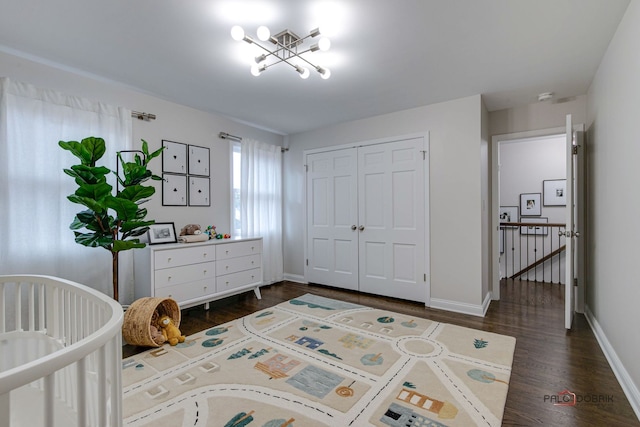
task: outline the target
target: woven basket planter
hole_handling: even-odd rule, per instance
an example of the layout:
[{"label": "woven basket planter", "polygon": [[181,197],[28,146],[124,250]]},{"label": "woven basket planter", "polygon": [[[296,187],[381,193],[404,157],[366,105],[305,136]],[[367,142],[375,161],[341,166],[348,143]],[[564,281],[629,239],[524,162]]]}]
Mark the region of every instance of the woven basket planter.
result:
[{"label": "woven basket planter", "polygon": [[154,347],[159,347],[162,345],[155,342],[152,337],[150,325],[157,325],[157,320],[162,316],[166,315],[170,317],[177,328],[180,325],[181,315],[180,309],[176,301],[170,298],[150,297],[143,297],[133,302],[125,313],[122,330],[124,340],[128,343],[132,345]]}]

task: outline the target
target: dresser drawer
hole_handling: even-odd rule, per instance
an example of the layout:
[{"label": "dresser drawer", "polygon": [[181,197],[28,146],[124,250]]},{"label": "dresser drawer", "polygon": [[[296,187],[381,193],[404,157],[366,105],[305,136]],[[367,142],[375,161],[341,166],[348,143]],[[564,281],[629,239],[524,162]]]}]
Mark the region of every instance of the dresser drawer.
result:
[{"label": "dresser drawer", "polygon": [[174,299],[180,305],[182,302],[199,298],[215,293],[215,288],[213,280],[202,280],[194,282],[164,287],[155,290],[155,297],[166,297]]},{"label": "dresser drawer", "polygon": [[240,271],[252,269],[261,267],[261,254],[252,255],[227,259],[217,261],[216,270],[216,275],[220,276],[227,274],[235,273]]},{"label": "dresser drawer", "polygon": [[262,268],[256,268],[253,269],[216,277],[216,292],[222,292],[254,283],[261,283],[262,277]]},{"label": "dresser drawer", "polygon": [[159,251],[155,251],[154,256],[154,265],[156,270],[161,269],[198,263],[215,260],[215,248],[210,245],[202,245],[204,246],[189,247],[185,247],[177,249],[171,249]]},{"label": "dresser drawer", "polygon": [[216,245],[216,260],[225,259],[256,254],[262,253],[262,240],[252,240],[250,241],[235,242]]},{"label": "dresser drawer", "polygon": [[214,283],[216,268],[215,262],[205,262],[202,263],[178,267],[168,268],[157,270],[154,273],[155,286],[156,290],[163,287],[181,284],[205,279],[209,279],[212,284]]}]

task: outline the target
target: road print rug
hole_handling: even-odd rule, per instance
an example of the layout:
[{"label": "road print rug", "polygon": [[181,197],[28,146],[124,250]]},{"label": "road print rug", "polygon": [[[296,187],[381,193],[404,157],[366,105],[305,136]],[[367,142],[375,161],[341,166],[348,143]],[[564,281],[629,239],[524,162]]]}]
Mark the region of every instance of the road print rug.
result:
[{"label": "road print rug", "polygon": [[307,294],[273,307],[187,337],[185,342],[172,347],[167,344],[123,360],[124,426],[314,427],[373,426],[385,427],[426,426],[500,426],[508,389],[515,344],[513,337],[460,327]]}]

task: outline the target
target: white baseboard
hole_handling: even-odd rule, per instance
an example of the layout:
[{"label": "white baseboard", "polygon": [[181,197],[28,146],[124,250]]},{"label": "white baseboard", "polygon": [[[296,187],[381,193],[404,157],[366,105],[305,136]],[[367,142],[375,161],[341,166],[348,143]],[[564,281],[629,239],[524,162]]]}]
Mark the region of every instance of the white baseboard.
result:
[{"label": "white baseboard", "polygon": [[595,317],[588,306],[585,306],[585,316],[602,350],[625,394],[628,399],[630,404],[639,420],[640,420],[640,392],[611,345]]},{"label": "white baseboard", "polygon": [[487,293],[483,302],[481,305],[471,304],[435,298],[430,298],[430,307],[459,313],[472,315],[482,317],[484,317],[491,301],[491,294]]},{"label": "white baseboard", "polygon": [[308,284],[308,283],[303,275],[300,275],[288,273],[284,273],[284,280],[290,281],[303,284]]}]

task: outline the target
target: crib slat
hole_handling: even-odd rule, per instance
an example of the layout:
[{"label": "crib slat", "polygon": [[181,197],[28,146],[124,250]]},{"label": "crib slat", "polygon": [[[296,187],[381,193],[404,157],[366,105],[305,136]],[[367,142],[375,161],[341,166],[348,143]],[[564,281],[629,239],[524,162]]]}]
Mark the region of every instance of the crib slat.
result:
[{"label": "crib slat", "polygon": [[19,331],[22,330],[22,314],[21,291],[21,287],[22,289],[21,283],[17,283],[15,291],[15,314],[16,312],[15,319],[15,330]]},{"label": "crib slat", "polygon": [[50,374],[44,378],[44,422],[46,427],[54,427],[55,421],[54,405],[55,391],[55,374]]},{"label": "crib slat", "polygon": [[35,331],[35,283],[28,283],[28,319],[29,323],[28,328],[29,331]]},{"label": "crib slat", "polygon": [[5,305],[6,293],[6,284],[4,283],[0,283],[0,333],[2,333],[6,332],[6,324],[5,320],[6,316],[7,315],[5,310],[6,304]]},{"label": "crib slat", "polygon": [[77,384],[76,388],[77,394],[77,426],[83,426],[87,425],[87,402],[86,397],[87,393],[86,374],[86,357],[79,360],[78,359],[76,372],[77,376]]}]

